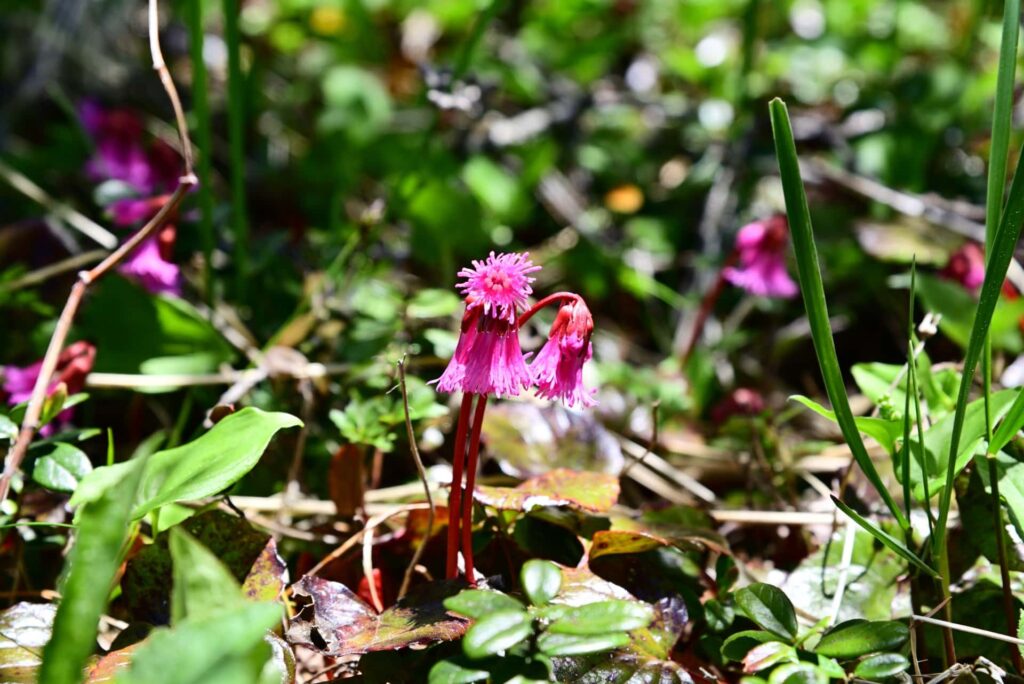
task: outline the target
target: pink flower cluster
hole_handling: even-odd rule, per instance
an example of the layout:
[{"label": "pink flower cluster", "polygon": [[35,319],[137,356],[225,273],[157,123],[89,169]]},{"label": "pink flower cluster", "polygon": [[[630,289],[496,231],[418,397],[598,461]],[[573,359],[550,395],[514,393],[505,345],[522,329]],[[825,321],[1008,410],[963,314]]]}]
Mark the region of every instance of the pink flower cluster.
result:
[{"label": "pink flower cluster", "polygon": [[[158,140],[146,142],[141,120],[132,112],[119,109],[104,109],[94,102],[87,101],[79,107],[79,116],[85,129],[93,139],[95,152],[85,165],[86,176],[97,182],[121,181],[132,195],[113,201],[107,208],[115,225],[123,227],[138,227],[153,217],[166,204],[170,192],[176,187],[182,164],[177,154],[169,145]],[[137,281],[150,292],[181,294],[181,277],[179,267],[171,260],[176,234],[174,223],[169,223],[158,235],[144,242],[119,268],[121,273]]]},{"label": "pink flower cluster", "polygon": [[788,237],[788,226],[785,216],[777,215],[762,221],[758,221],[745,225],[739,230],[735,244],[736,255],[740,266],[729,266],[723,270],[723,276],[729,282],[756,296],[790,298],[797,294],[798,288],[788,273],[785,260]]},{"label": "pink flower cluster", "polygon": [[975,242],[966,242],[952,254],[944,268],[940,271],[940,275],[945,278],[959,283],[966,289],[973,293],[979,289],[984,281],[985,271],[985,257],[983,248]]},{"label": "pink flower cluster", "polygon": [[[486,260],[473,262],[473,267],[462,269],[458,275],[464,279],[457,287],[465,294],[466,307],[455,352],[444,373],[435,381],[440,391],[503,397],[518,396],[521,390],[535,386],[539,396],[573,405],[591,406],[595,404],[594,391],[585,387],[582,380],[583,366],[591,357],[592,316],[582,298],[572,293],[560,293],[547,298],[522,315],[532,291],[533,273],[539,270],[525,254],[496,254],[492,252]],[[529,365],[520,347],[519,334],[521,326],[544,304],[557,301],[562,302],[547,341]]]}]

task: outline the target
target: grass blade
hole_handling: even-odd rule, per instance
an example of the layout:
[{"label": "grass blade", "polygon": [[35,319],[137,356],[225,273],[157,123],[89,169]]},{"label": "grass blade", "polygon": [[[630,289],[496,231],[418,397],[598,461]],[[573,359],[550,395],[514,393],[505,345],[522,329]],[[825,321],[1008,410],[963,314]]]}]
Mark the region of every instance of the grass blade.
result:
[{"label": "grass blade", "polygon": [[124,468],[124,477],[93,499],[83,504],[77,515],[77,536],[68,560],[70,571],[62,588],[63,595],[55,619],[52,636],[43,651],[43,662],[39,674],[39,684],[65,684],[82,681],[86,662],[95,650],[99,620],[106,607],[113,580],[131,532],[131,509],[144,469],[140,467]]},{"label": "grass blade", "polygon": [[796,254],[801,293],[810,325],[813,342],[827,393],[842,433],[857,463],[903,529],[907,529],[910,525],[879,475],[865,447],[851,409],[836,354],[818,262],[809,211],[800,173],[796,148],[785,103],[776,97],[770,104],[771,121],[794,249]]},{"label": "grass blade", "polygon": [[1014,86],[1019,37],[1021,4],[1020,0],[1005,0],[993,117],[986,195],[986,246],[989,251],[994,242],[1003,202],[1006,180]]},{"label": "grass blade", "polygon": [[832,496],[833,503],[858,525],[895,553],[931,577],[938,577],[937,573],[900,541],[866,519],[836,497]]},{"label": "grass blade", "polygon": [[947,536],[946,527],[952,495],[957,453],[963,429],[969,394],[1011,259],[1024,221],[1024,172],[1018,164],[993,245],[987,260],[984,279],[964,361],[963,373],[958,394],[950,443],[951,460],[948,464],[945,483],[941,497],[934,541],[937,556],[944,554]]},{"label": "grass blade", "polygon": [[248,267],[248,224],[245,191],[245,156],[244,143],[245,119],[244,102],[245,92],[241,65],[239,20],[240,0],[223,0],[224,26],[224,37],[227,45],[228,67],[228,119],[230,158],[230,178],[232,205],[231,213],[234,242],[234,257],[239,295],[244,293]]}]

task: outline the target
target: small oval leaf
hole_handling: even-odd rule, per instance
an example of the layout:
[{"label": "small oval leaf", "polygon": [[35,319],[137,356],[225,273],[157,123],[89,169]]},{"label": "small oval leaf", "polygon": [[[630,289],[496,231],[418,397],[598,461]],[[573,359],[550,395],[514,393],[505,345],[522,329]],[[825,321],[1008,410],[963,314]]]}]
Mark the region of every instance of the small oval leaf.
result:
[{"label": "small oval leaf", "polygon": [[525,562],[521,572],[521,583],[524,591],[532,604],[538,606],[542,606],[556,596],[561,587],[562,579],[560,569],[554,564],[548,561],[536,559]]},{"label": "small oval leaf", "polygon": [[907,658],[900,654],[894,653],[884,653],[867,658],[858,664],[854,672],[854,677],[875,681],[887,679],[907,670],[910,664]]},{"label": "small oval leaf", "polygon": [[654,611],[650,606],[634,601],[614,599],[571,608],[567,610],[549,626],[549,631],[553,633],[583,635],[591,635],[619,631],[624,632],[648,626],[654,618]]},{"label": "small oval leaf", "polygon": [[745,674],[752,674],[769,668],[783,662],[797,662],[797,653],[794,647],[782,642],[772,641],[757,646],[750,650],[743,659],[743,669]]},{"label": "small oval leaf", "polygon": [[798,628],[796,614],[791,602],[779,588],[763,583],[756,583],[738,590],[734,595],[736,603],[746,616],[760,627],[790,641],[796,638]]},{"label": "small oval leaf", "polygon": [[461,615],[477,620],[495,612],[515,610],[523,610],[522,604],[515,599],[505,594],[496,591],[474,590],[465,590],[444,600],[445,608]]},{"label": "small oval leaf", "polygon": [[828,684],[828,678],[824,672],[809,663],[789,663],[781,666],[772,671],[768,679],[768,684]]},{"label": "small oval leaf", "polygon": [[872,622],[856,619],[841,623],[823,635],[815,649],[816,653],[824,656],[842,659],[850,659],[873,653],[895,650],[902,646],[909,637],[909,631],[906,625],[896,621]]},{"label": "small oval leaf", "polygon": [[524,610],[504,610],[489,614],[479,620],[468,630],[463,639],[463,650],[470,659],[478,659],[497,654],[514,646],[533,633],[532,618]]},{"label": "small oval leaf", "polygon": [[581,635],[546,633],[539,638],[537,644],[541,652],[549,656],[573,656],[603,652],[626,646],[630,640],[629,635],[623,631],[603,634],[589,635]]},{"label": "small oval leaf", "polygon": [[65,492],[73,492],[84,477],[92,471],[92,465],[87,455],[78,448],[66,443],[56,443],[53,451],[37,460],[33,472],[33,480],[39,484],[51,490]]},{"label": "small oval leaf", "polygon": [[489,673],[485,670],[465,666],[451,660],[443,660],[436,663],[431,669],[428,676],[428,684],[470,684],[474,682],[483,681],[489,677]]},{"label": "small oval leaf", "polygon": [[778,640],[777,636],[769,632],[753,630],[745,630],[729,636],[721,646],[721,655],[727,660],[741,662],[750,650],[763,643],[774,642]]}]

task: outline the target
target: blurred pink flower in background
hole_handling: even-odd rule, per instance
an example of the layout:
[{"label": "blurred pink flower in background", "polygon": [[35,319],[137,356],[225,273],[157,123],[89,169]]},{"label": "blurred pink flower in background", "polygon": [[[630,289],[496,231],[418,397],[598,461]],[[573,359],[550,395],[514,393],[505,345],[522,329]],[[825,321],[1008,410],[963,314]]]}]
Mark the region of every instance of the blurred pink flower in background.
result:
[{"label": "blurred pink flower in background", "polygon": [[[86,174],[96,182],[117,180],[127,184],[136,195],[116,199],[106,207],[115,225],[126,227],[137,226],[149,220],[166,204],[170,195],[166,193],[176,187],[182,166],[177,151],[158,139],[146,140],[141,119],[131,111],[120,109],[105,109],[93,101],[84,101],[79,108],[79,115],[86,130],[93,138],[96,153],[86,162]],[[155,237],[146,240],[118,269],[120,273],[136,281],[150,292],[181,295],[181,274],[178,265],[171,261],[175,232],[174,226],[169,224]]]},{"label": "blurred pink flower in background", "polygon": [[179,267],[174,263],[164,259],[161,253],[161,245],[159,236],[154,236],[144,241],[118,268],[119,272],[135,280],[152,293],[168,293],[180,296],[181,290],[181,276]]},{"label": "blurred pink flower in background", "polygon": [[733,390],[711,409],[710,416],[713,422],[720,424],[735,416],[755,416],[765,411],[765,401],[763,397],[757,390],[741,387]]},{"label": "blurred pink flower in background", "polygon": [[753,222],[742,227],[738,232],[735,245],[735,253],[739,261],[739,266],[727,266],[723,271],[723,277],[729,282],[756,296],[788,298],[797,294],[798,288],[788,273],[786,265],[786,251],[788,240],[788,226],[785,216],[777,215],[765,220]]},{"label": "blurred pink flower in background", "polygon": [[945,267],[940,271],[940,275],[945,278],[959,283],[966,289],[975,293],[981,286],[984,280],[985,270],[985,259],[984,252],[981,246],[973,242],[966,242],[951,255]]},{"label": "blurred pink flower in background", "polygon": [[[52,394],[61,383],[65,385],[68,395],[81,392],[84,387],[86,377],[91,370],[95,361],[96,349],[92,344],[84,341],[78,341],[65,348],[60,355],[47,394]],[[29,401],[44,361],[40,360],[26,367],[8,366],[2,367],[2,382],[0,386],[9,406]],[[57,424],[66,424],[71,418],[73,409],[69,408],[61,412],[53,422]],[[44,436],[53,433],[53,423],[44,427],[40,432]]]}]

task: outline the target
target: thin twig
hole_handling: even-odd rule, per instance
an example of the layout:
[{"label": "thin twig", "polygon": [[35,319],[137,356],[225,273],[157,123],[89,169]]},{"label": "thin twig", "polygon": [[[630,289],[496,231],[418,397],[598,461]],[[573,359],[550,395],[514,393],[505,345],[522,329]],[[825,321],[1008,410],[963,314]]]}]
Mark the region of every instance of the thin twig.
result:
[{"label": "thin twig", "polygon": [[50,214],[105,248],[112,249],[116,246],[118,241],[115,235],[84,215],[68,206],[55,200],[39,186],[27,177],[0,159],[0,178],[4,179],[10,186],[32,200],[49,210]]},{"label": "thin twig", "polygon": [[1024,639],[1019,638],[979,628],[924,616],[912,614],[910,619],[953,630],[985,637],[995,640],[1018,645],[1024,645]]},{"label": "thin twig", "polygon": [[660,406],[660,401],[654,401],[651,406],[651,413],[652,429],[651,436],[645,450],[641,456],[627,464],[620,474],[620,478],[626,476],[635,465],[642,463],[647,456],[653,452],[654,448],[658,443],[658,414]]},{"label": "thin twig", "polygon": [[62,260],[27,273],[20,277],[5,283],[0,283],[0,291],[11,292],[41,283],[56,275],[76,270],[86,265],[100,261],[109,253],[104,250],[94,250],[74,255]]},{"label": "thin twig", "polygon": [[0,480],[0,504],[6,501],[10,488],[11,479],[18,470],[37,431],[39,418],[56,365],[76,314],[89,285],[101,278],[131,253],[144,241],[160,230],[177,210],[178,206],[197,181],[193,172],[191,145],[180,100],[161,53],[159,42],[159,16],[157,0],[149,0],[149,39],[154,68],[157,72],[173,107],[181,141],[184,170],[177,187],[166,203],[147,224],[91,270],[81,272],[66,302],[49,343],[16,441],[8,454]]},{"label": "thin twig", "polygon": [[435,519],[435,506],[426,470],[419,452],[412,424],[407,390],[405,370],[405,358],[397,362],[400,388],[402,396],[406,430],[410,451],[412,455],[420,478],[422,482],[429,510],[427,524],[427,532],[423,541],[415,550],[404,575],[398,594],[398,599],[402,599],[408,591],[413,572],[418,564],[433,531]]}]

